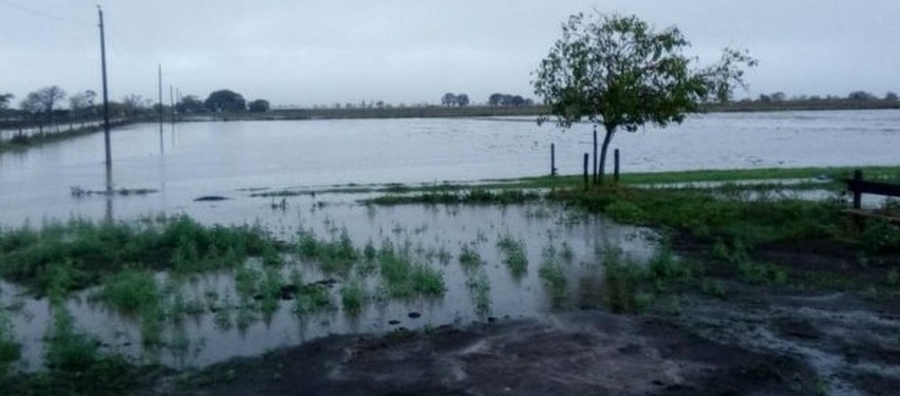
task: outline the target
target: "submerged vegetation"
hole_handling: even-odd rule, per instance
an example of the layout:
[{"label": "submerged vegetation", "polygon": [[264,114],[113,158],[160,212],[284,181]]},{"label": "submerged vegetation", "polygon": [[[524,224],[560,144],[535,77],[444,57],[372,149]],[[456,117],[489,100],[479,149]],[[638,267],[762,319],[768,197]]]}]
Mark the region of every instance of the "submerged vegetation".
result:
[{"label": "submerged vegetation", "polygon": [[[774,185],[646,186],[676,179],[678,174],[634,177],[635,183],[627,182],[584,191],[580,179],[556,178],[542,186],[534,178],[527,182],[542,192],[521,190],[524,180],[502,189],[430,191],[418,199],[414,189],[395,185],[387,197],[403,197],[404,202],[446,203],[449,217],[464,203],[501,204],[527,201],[526,220],[562,228],[582,223],[598,212],[618,222],[653,227],[662,247],[647,259],[635,259],[615,244],[592,256],[551,231],[539,257],[529,257],[525,239],[513,229],[468,229],[456,255],[459,266],[449,266],[454,257],[443,238],[428,246],[408,240],[354,241],[349,231],[327,220],[323,234],[301,227],[278,238],[260,226],[205,226],[185,216],[147,218],[131,223],[98,222],[76,219],[0,230],[0,276],[49,300],[53,308],[53,326],[48,329],[44,372],[25,375],[15,369],[23,350],[10,321],[14,309],[0,304],[0,374],[11,373],[0,387],[2,393],[40,394],[51,389],[74,389],[74,394],[98,393],[71,383],[75,377],[105,381],[103,391],[131,386],[125,375],[141,375],[138,366],[156,361],[155,352],[185,353],[199,347],[183,325],[204,316],[219,330],[245,333],[255,326],[270,325],[279,311],[304,323],[339,312],[353,320],[372,306],[394,301],[404,304],[438,299],[446,294],[467,290],[473,313],[483,320],[503,305],[492,302],[507,286],[495,287],[499,271],[510,273],[514,281],[533,276],[542,286],[550,306],[563,309],[604,306],[614,312],[638,312],[677,302],[679,293],[695,292],[727,300],[734,280],[756,287],[853,285],[835,277],[791,267],[759,255],[760,248],[815,240],[851,252],[861,265],[882,275],[873,289],[896,293],[900,230],[889,222],[870,218],[863,227],[842,211],[848,203],[838,195],[817,202],[771,192]],[[86,333],[80,332],[65,307],[67,301],[84,297],[92,304],[102,304],[138,324],[141,348],[151,358],[133,360],[121,357]],[[385,233],[396,238],[422,237],[432,224],[409,226],[392,223]],[[900,175],[896,168],[866,169],[873,179],[890,180]],[[710,173],[706,176],[767,176],[778,172],[759,171]],[[550,213],[548,208],[561,203],[568,209],[562,214]],[[896,203],[888,200],[882,213],[896,213]],[[223,277],[224,282],[201,283],[204,276]],[[784,171],[785,178],[816,171]],[[800,183],[778,189],[804,189],[812,186]],[[678,245],[692,247],[683,257]],[[816,189],[833,185],[827,180],[816,185]],[[539,265],[529,272],[529,258]],[[701,177],[690,171],[686,178]],[[364,208],[371,210],[377,199]]]}]

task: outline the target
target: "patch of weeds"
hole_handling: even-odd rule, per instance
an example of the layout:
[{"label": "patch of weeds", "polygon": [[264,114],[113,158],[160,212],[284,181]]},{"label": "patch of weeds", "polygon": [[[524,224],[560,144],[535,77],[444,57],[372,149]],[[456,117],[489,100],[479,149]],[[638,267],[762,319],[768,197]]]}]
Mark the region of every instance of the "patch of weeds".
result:
[{"label": "patch of weeds", "polygon": [[336,308],[330,293],[326,286],[319,284],[306,284],[299,288],[294,300],[294,304],[292,310],[293,313],[300,318],[313,314],[335,310]]},{"label": "patch of weeds", "polygon": [[21,356],[21,344],[15,341],[13,335],[13,330],[12,323],[7,308],[0,305],[0,380],[8,373],[10,367],[18,361]]},{"label": "patch of weeds", "polygon": [[438,260],[443,266],[449,265],[449,264],[452,259],[452,255],[448,249],[445,249],[447,248],[443,246],[438,250],[437,255]]},{"label": "patch of weeds", "polygon": [[358,280],[350,280],[342,285],[340,292],[342,305],[344,313],[351,316],[358,316],[361,312],[364,304],[367,299],[367,293],[364,284]]},{"label": "patch of weeds", "polygon": [[564,271],[558,260],[555,248],[551,247],[545,248],[542,254],[542,262],[538,274],[542,282],[549,292],[554,307],[559,307],[565,302],[568,295],[567,279]]},{"label": "patch of weeds", "polygon": [[317,260],[323,272],[327,274],[338,274],[345,275],[349,274],[353,266],[361,256],[358,250],[354,248],[352,241],[349,236],[346,229],[343,229],[339,237],[326,241],[317,239],[311,231],[304,231],[299,233],[298,240],[298,250],[303,258]]},{"label": "patch of weeds", "polygon": [[503,256],[503,261],[507,266],[515,279],[520,279],[527,273],[528,263],[524,241],[515,239],[510,235],[504,235],[499,238],[497,245]]},{"label": "patch of weeds", "polygon": [[754,284],[775,285],[782,286],[787,284],[788,276],[786,271],[776,266],[768,264],[763,264],[746,261],[738,264],[738,269],[743,280],[749,283]]},{"label": "patch of weeds", "polygon": [[726,295],[726,291],[723,284],[718,280],[713,279],[709,278],[704,278],[701,282],[701,293],[715,297],[721,299],[725,299]]},{"label": "patch of weeds", "polygon": [[483,264],[483,260],[475,247],[470,244],[464,244],[461,249],[458,259],[464,270],[471,270],[479,267]]},{"label": "patch of weeds", "polygon": [[605,275],[604,280],[606,288],[606,294],[608,306],[612,312],[617,313],[638,312],[641,307],[638,303],[636,297],[641,280],[645,276],[643,272],[635,263],[624,260],[620,249],[609,249],[604,252],[603,262],[605,269]]},{"label": "patch of weeds", "polygon": [[571,264],[574,259],[574,253],[570,245],[567,241],[563,241],[562,244],[560,253],[561,257],[566,263]]},{"label": "patch of weeds", "polygon": [[867,220],[865,228],[859,237],[863,250],[870,254],[880,254],[900,251],[900,226],[892,224],[884,220],[874,219]]},{"label": "patch of weeds", "polygon": [[429,296],[434,297],[443,295],[445,288],[442,272],[423,264],[413,264],[408,251],[396,251],[391,241],[385,241],[379,253],[379,269],[383,284],[389,296],[395,298],[410,298],[418,296]]},{"label": "patch of weeds", "polygon": [[614,220],[621,223],[636,224],[641,224],[645,222],[647,216],[639,205],[628,200],[622,200],[616,199],[605,208],[605,213],[611,217]]},{"label": "patch of weeds", "polygon": [[466,284],[469,289],[475,304],[476,312],[480,317],[486,317],[490,312],[491,301],[490,294],[490,282],[485,271],[480,271],[477,276],[473,276],[468,279]]},{"label": "patch of weeds", "polygon": [[110,277],[104,284],[99,293],[98,297],[107,304],[126,314],[135,314],[159,304],[162,295],[152,272],[128,268],[121,272]]},{"label": "patch of weeds", "polygon": [[692,276],[689,268],[677,262],[668,246],[663,246],[657,250],[651,258],[647,266],[649,278],[653,283],[653,292],[658,293],[667,291],[671,284],[683,281],[688,279]]},{"label": "patch of weeds", "polygon": [[13,281],[32,286],[39,292],[49,293],[48,273],[62,262],[68,267],[71,277],[65,291],[73,291],[97,284],[109,274],[115,274],[128,268],[150,271],[173,270],[179,273],[194,273],[229,267],[242,263],[246,257],[262,254],[265,246],[278,246],[261,227],[240,227],[204,226],[185,216],[148,218],[129,223],[99,222],[75,219],[65,222],[44,223],[38,231],[27,225],[20,228],[0,231],[0,262],[7,264],[0,268],[0,274]]},{"label": "patch of weeds", "polygon": [[213,318],[216,328],[221,331],[228,331],[232,329],[233,325],[231,312],[233,308],[231,301],[230,295],[226,294],[221,304],[212,309],[215,313]]},{"label": "patch of weeds", "polygon": [[898,281],[900,281],[900,272],[899,274],[897,268],[891,268],[893,269],[889,270],[886,276],[886,284],[893,287],[898,285]]}]

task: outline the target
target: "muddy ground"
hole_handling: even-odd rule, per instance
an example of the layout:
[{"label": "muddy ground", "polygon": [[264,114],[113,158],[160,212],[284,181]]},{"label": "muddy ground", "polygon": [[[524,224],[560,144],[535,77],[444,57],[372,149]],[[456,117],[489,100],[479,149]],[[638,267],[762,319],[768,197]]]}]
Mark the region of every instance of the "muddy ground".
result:
[{"label": "muddy ground", "polygon": [[[422,332],[399,331],[383,337],[365,336],[332,337],[254,358],[231,361],[196,372],[184,372],[159,379],[143,393],[161,395],[549,395],[900,395],[900,306],[895,287],[834,288],[796,277],[831,279],[850,278],[883,283],[883,268],[860,268],[852,252],[812,244],[808,246],[770,246],[753,256],[787,267],[794,282],[786,286],[750,285],[728,273],[714,274],[727,291],[719,298],[685,290],[662,305],[668,308],[638,315],[616,315],[600,310],[568,312],[530,320],[502,320],[460,328],[444,327]],[[691,256],[693,248],[688,243],[681,253]]]}]

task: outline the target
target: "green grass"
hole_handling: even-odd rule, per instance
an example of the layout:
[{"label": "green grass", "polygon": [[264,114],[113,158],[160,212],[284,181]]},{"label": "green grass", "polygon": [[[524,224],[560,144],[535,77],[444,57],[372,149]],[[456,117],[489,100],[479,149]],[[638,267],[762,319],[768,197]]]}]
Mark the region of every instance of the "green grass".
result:
[{"label": "green grass", "polygon": [[465,244],[461,246],[461,251],[458,257],[458,259],[463,269],[469,271],[477,268],[481,266],[484,262],[481,256],[478,252],[476,248],[471,244]]},{"label": "green grass", "polygon": [[365,303],[368,299],[366,290],[364,284],[358,280],[352,280],[343,284],[340,291],[342,306],[344,313],[351,316],[357,316],[361,313]]},{"label": "green grass", "polygon": [[355,264],[363,257],[369,257],[371,252],[366,251],[361,254],[354,246],[345,228],[338,238],[334,238],[330,240],[323,240],[317,239],[311,231],[303,231],[299,233],[297,243],[297,249],[299,253],[303,258],[311,260],[316,260],[324,273],[329,274],[334,274],[345,275],[349,274]]},{"label": "green grass", "polygon": [[485,317],[490,313],[491,309],[490,284],[487,274],[483,271],[481,271],[476,275],[468,277],[466,284],[471,294],[475,304],[476,314],[481,317]]},{"label": "green grass", "polygon": [[551,244],[543,249],[542,256],[542,261],[538,271],[538,275],[549,294],[554,307],[561,307],[566,301],[569,295],[568,282],[564,269],[561,264],[555,247]]},{"label": "green grass", "polygon": [[379,265],[379,273],[381,277],[383,286],[389,296],[393,298],[436,297],[442,296],[445,291],[443,275],[439,270],[432,268],[427,265],[419,263],[414,264],[408,250],[396,250],[391,242],[385,241],[378,255]]},{"label": "green grass", "polygon": [[15,341],[13,334],[13,327],[7,307],[0,305],[0,380],[7,375],[11,366],[17,362],[21,356],[21,344]]},{"label": "green grass", "polygon": [[48,293],[51,286],[48,274],[59,265],[67,265],[70,278],[65,287],[67,292],[98,284],[110,274],[118,273],[128,268],[151,271],[171,270],[182,273],[194,273],[239,265],[249,256],[257,256],[275,248],[275,243],[268,234],[257,227],[238,226],[232,227],[204,226],[185,216],[147,219],[132,223],[93,222],[88,220],[74,219],[67,222],[48,222],[39,229],[29,226],[0,231],[0,262],[5,263],[0,269],[0,275],[14,282],[29,285],[41,293]]},{"label": "green grass", "polygon": [[108,305],[124,313],[133,315],[145,310],[158,306],[162,293],[159,288],[152,272],[126,268],[122,272],[112,275],[103,285],[97,297]]},{"label": "green grass", "polygon": [[508,267],[510,272],[515,279],[521,279],[527,273],[528,265],[528,261],[524,241],[518,240],[508,234],[499,237],[497,245],[501,252],[503,257],[503,263]]},{"label": "green grass", "polygon": [[694,278],[689,266],[676,262],[671,252],[667,247],[663,246],[645,263],[638,262],[625,256],[617,247],[605,250],[602,255],[606,301],[610,310],[616,313],[628,313],[641,312],[655,302],[659,296],[670,296],[676,286],[687,283]]}]

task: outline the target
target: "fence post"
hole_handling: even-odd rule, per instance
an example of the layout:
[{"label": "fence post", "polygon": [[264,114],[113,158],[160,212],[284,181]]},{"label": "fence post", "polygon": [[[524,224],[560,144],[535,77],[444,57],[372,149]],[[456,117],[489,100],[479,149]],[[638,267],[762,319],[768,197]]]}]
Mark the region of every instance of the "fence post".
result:
[{"label": "fence post", "polygon": [[853,209],[861,209],[861,199],[862,193],[860,189],[860,184],[863,179],[863,174],[861,169],[856,169],[853,174],[854,188],[852,189],[853,195]]},{"label": "fence post", "polygon": [[594,125],[593,130],[593,158],[594,156],[593,165],[593,183],[596,184],[598,183],[598,160],[597,155],[598,155],[597,151],[598,141],[597,134],[596,125]]},{"label": "fence post", "polygon": [[618,183],[620,174],[620,152],[618,148],[614,150],[614,180],[617,184]]},{"label": "fence post", "polygon": [[589,162],[589,155],[588,153],[584,153],[584,161],[583,159],[584,167],[584,190],[588,192],[589,186],[589,174],[588,170]]},{"label": "fence post", "polygon": [[551,143],[551,176],[556,176],[555,157],[555,144]]}]

